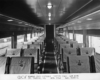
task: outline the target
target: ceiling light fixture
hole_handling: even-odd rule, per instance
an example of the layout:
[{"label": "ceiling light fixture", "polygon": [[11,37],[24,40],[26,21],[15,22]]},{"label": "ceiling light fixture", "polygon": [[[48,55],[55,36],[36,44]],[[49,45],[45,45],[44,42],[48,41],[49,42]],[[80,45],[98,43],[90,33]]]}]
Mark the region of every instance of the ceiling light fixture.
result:
[{"label": "ceiling light fixture", "polygon": [[87,18],[87,20],[92,20],[92,18]]},{"label": "ceiling light fixture", "polygon": [[22,24],[22,22],[19,22],[19,24]]},{"label": "ceiling light fixture", "polygon": [[47,5],[47,7],[48,9],[52,9],[52,5],[50,1]]},{"label": "ceiling light fixture", "polygon": [[73,26],[75,23],[72,23]]},{"label": "ceiling light fixture", "polygon": [[29,25],[27,23],[24,25]]},{"label": "ceiling light fixture", "polygon": [[81,23],[81,21],[77,21],[77,23]]},{"label": "ceiling light fixture", "polygon": [[52,5],[50,1],[48,4],[48,6],[51,6]]},{"label": "ceiling light fixture", "polygon": [[6,20],[10,22],[14,20],[9,19],[11,20]]},{"label": "ceiling light fixture", "polygon": [[48,13],[48,16],[51,17],[51,13]]},{"label": "ceiling light fixture", "polygon": [[51,25],[51,23],[48,24]]},{"label": "ceiling light fixture", "polygon": [[48,19],[51,20],[51,18]]}]

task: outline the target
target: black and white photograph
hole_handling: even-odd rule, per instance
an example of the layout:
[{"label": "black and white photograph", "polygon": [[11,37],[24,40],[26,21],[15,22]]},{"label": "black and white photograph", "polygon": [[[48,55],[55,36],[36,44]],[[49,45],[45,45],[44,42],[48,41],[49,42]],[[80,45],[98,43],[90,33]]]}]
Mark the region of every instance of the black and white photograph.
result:
[{"label": "black and white photograph", "polygon": [[100,80],[100,0],[0,0],[0,80],[47,80],[45,79],[54,80],[86,80]]}]

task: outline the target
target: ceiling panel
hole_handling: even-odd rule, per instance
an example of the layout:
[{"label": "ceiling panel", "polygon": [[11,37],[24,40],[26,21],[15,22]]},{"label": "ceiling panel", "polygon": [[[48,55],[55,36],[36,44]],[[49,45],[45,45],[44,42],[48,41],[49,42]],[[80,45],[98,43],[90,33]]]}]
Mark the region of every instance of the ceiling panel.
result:
[{"label": "ceiling panel", "polygon": [[[99,5],[100,5],[100,0],[0,0],[0,14],[2,14],[12,17],[28,22],[36,25],[49,24],[49,23],[56,24],[64,24],[70,21],[76,17],[79,17],[87,14],[91,12],[91,10]],[[47,6],[48,2],[51,2],[53,7],[51,8],[53,9],[48,9]],[[49,19],[48,14],[50,11],[52,15],[51,18],[51,20],[47,20]]]},{"label": "ceiling panel", "polygon": [[[100,16],[99,18],[100,14],[100,10],[97,11],[85,16],[73,21],[68,24],[65,25],[69,27],[70,30],[74,30],[72,29],[76,30],[89,29],[100,29]],[[68,26],[68,25],[69,25],[70,26]]]},{"label": "ceiling panel", "polygon": [[38,25],[46,22],[44,22],[44,21],[39,18],[38,18],[36,14],[32,12],[31,8],[29,8],[29,5],[26,5],[25,0],[0,0],[0,14],[2,14],[12,17],[22,20],[28,22],[32,24]]},{"label": "ceiling panel", "polygon": [[66,13],[67,14],[63,15],[62,19],[60,19],[60,23],[65,23],[69,22],[75,18],[78,17],[78,18],[88,14],[97,10],[100,9],[98,6],[100,6],[100,0],[76,0],[76,1]]}]

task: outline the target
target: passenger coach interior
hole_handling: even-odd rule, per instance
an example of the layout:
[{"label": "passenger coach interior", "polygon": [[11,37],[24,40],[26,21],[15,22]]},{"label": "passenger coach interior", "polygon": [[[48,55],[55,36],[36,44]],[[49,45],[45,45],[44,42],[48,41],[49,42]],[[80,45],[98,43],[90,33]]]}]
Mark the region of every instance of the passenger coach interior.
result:
[{"label": "passenger coach interior", "polygon": [[100,73],[100,0],[0,0],[0,74],[46,74],[44,73],[51,74],[76,73]]}]

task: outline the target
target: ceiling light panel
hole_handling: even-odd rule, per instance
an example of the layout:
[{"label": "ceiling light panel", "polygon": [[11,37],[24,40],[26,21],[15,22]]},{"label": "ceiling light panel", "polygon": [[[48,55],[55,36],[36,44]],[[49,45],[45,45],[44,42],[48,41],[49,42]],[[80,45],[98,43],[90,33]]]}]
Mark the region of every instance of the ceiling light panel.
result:
[{"label": "ceiling light panel", "polygon": [[49,22],[51,19],[52,18],[49,18]]},{"label": "ceiling light panel", "polygon": [[10,22],[14,20],[10,19],[8,20],[6,20]]},{"label": "ceiling light panel", "polygon": [[81,21],[77,21],[77,23],[81,23]]},{"label": "ceiling light panel", "polygon": [[47,7],[48,9],[52,9],[52,7],[53,7],[51,2],[48,2]]},{"label": "ceiling light panel", "polygon": [[92,20],[92,18],[87,18],[87,20]]},{"label": "ceiling light panel", "polygon": [[51,13],[48,13],[48,16],[51,17]]}]

